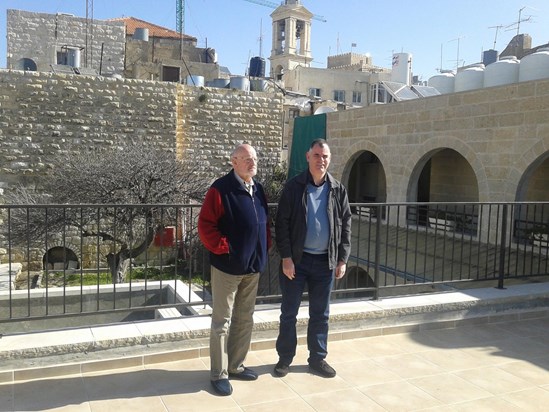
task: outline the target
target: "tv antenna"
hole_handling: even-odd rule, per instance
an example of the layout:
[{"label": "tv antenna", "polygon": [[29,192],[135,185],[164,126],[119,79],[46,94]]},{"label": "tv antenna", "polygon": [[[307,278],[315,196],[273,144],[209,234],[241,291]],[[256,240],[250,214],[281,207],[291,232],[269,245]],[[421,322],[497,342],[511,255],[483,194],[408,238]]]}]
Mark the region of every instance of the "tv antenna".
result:
[{"label": "tv antenna", "polygon": [[516,35],[520,35],[520,23],[524,22],[528,22],[531,21],[532,17],[531,15],[525,18],[521,17],[522,15],[522,11],[526,8],[530,8],[534,10],[538,10],[528,6],[523,6],[523,7],[519,9],[518,17],[517,21],[507,26],[506,25],[506,29],[511,30],[516,26],[516,31],[517,29]]},{"label": "tv antenna", "polygon": [[495,33],[494,44],[493,42],[493,47],[494,51],[496,49],[496,45],[498,33],[499,29],[504,27],[506,27],[502,25],[498,25],[496,26],[491,26],[487,28],[492,29],[496,29]]},{"label": "tv antenna", "polygon": [[466,36],[460,36],[456,38],[448,41],[449,42],[457,41],[457,48],[456,67],[456,71],[458,70],[460,61],[459,57],[460,49],[460,40]]}]

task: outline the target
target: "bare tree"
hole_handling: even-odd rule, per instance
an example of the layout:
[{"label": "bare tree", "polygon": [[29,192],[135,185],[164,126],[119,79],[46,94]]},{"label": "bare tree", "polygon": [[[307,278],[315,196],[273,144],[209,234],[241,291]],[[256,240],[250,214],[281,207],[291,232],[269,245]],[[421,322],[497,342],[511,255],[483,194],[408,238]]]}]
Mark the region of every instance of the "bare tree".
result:
[{"label": "bare tree", "polygon": [[[7,193],[7,203],[22,205],[48,205],[42,208],[20,208],[12,210],[10,216],[12,239],[14,243],[27,243],[37,242],[54,234],[65,233],[67,227],[76,228],[82,237],[95,237],[105,242],[111,242],[113,251],[107,254],[106,258],[114,283],[123,282],[132,257],[138,256],[150,246],[155,236],[168,224],[178,224],[181,209],[174,206],[202,199],[210,181],[206,171],[201,170],[194,161],[179,161],[173,153],[147,145],[134,145],[103,151],[68,152],[53,159],[51,172],[37,184],[38,189],[22,186]],[[63,207],[54,205],[80,205],[81,207]]]}]

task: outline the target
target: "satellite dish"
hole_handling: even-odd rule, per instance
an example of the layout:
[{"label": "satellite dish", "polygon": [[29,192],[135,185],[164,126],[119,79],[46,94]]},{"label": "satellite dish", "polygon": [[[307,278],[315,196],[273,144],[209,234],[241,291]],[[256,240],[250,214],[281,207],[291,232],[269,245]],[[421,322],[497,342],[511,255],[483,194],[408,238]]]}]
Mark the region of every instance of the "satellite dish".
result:
[{"label": "satellite dish", "polygon": [[318,108],[317,108],[314,113],[316,116],[316,114],[320,114],[333,112],[337,111],[335,109],[327,106],[322,106]]}]

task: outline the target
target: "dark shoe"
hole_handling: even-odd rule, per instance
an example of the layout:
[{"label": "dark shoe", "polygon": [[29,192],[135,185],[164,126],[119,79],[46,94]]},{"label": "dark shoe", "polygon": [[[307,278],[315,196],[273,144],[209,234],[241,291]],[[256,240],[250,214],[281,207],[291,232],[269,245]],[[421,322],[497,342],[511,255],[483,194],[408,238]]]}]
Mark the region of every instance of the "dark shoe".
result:
[{"label": "dark shoe", "polygon": [[274,371],[275,375],[279,377],[282,377],[286,376],[289,372],[289,365],[288,365],[281,361],[279,361],[275,366]]},{"label": "dark shoe", "polygon": [[231,395],[233,390],[231,385],[228,379],[221,379],[217,380],[212,380],[211,383],[213,388],[216,393],[217,394],[221,396],[227,396]]},{"label": "dark shoe", "polygon": [[322,361],[312,362],[314,363],[309,363],[309,368],[311,369],[321,376],[328,378],[331,378],[336,376],[336,371],[324,360],[320,360]]},{"label": "dark shoe", "polygon": [[229,378],[234,379],[248,381],[252,381],[257,379],[258,377],[257,373],[251,369],[246,367],[243,368],[245,369],[241,372],[229,373]]}]

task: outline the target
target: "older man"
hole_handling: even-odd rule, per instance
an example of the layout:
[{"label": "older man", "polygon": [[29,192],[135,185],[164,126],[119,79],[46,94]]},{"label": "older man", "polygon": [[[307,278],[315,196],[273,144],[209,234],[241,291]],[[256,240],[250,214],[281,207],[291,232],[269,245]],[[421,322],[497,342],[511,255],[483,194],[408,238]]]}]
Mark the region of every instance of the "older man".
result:
[{"label": "older man", "polygon": [[241,144],[235,148],[231,156],[232,170],[224,176],[216,180],[207,192],[198,220],[198,231],[201,240],[210,253],[212,298],[213,304],[210,339],[211,383],[216,393],[223,396],[231,395],[233,389],[228,379],[253,380],[258,378],[257,373],[243,365],[250,346],[253,323],[253,316],[260,272],[264,269],[267,259],[271,240],[269,227],[267,202],[262,186],[252,178],[257,174],[257,155],[255,149],[248,144]]}]

